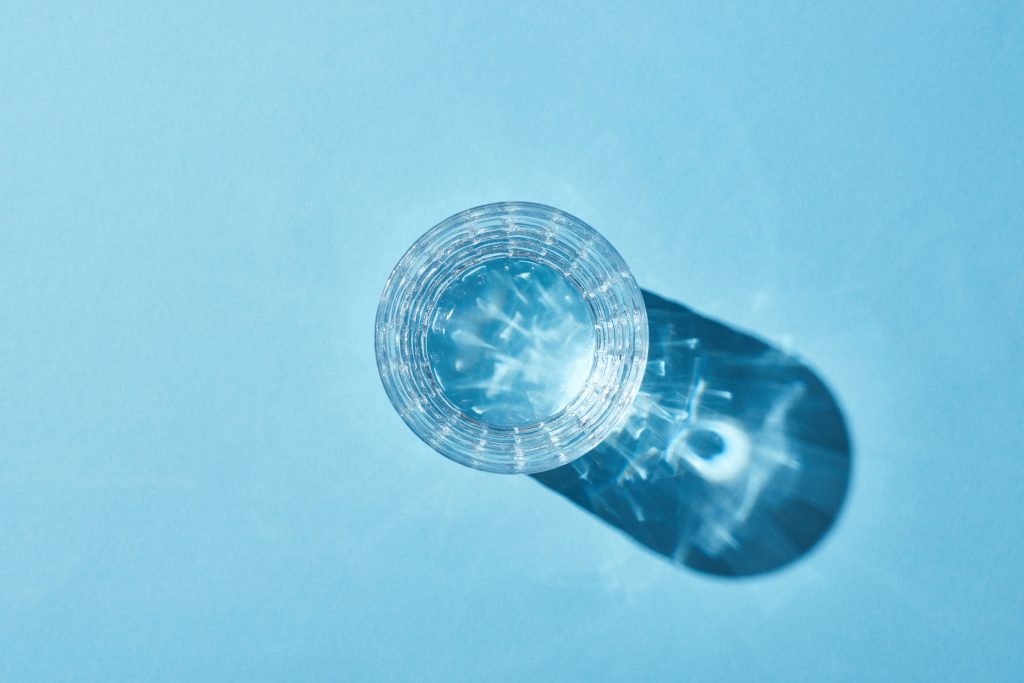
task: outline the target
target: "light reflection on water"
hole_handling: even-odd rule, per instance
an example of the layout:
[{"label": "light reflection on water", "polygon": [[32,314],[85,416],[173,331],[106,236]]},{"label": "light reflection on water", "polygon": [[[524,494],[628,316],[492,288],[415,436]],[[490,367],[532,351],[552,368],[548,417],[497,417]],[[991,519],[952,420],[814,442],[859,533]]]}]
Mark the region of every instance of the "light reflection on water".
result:
[{"label": "light reflection on water", "polygon": [[508,427],[535,424],[555,415],[580,393],[590,372],[595,353],[594,324],[583,295],[553,269],[530,260],[498,257],[468,269],[444,291],[430,318],[427,346],[432,371],[446,397],[459,409],[493,425]]}]

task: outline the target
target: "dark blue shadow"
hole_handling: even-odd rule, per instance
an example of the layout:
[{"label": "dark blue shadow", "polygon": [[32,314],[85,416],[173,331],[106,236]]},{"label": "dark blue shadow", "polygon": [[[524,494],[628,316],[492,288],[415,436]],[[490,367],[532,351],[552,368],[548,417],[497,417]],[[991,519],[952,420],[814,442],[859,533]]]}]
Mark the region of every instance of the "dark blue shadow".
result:
[{"label": "dark blue shadow", "polygon": [[570,464],[534,476],[537,480],[676,563],[707,574],[729,577],[756,575],[782,568],[808,553],[833,525],[846,497],[851,471],[851,449],[844,418],[832,394],[813,371],[791,354],[644,290],[650,329],[650,356],[642,387],[626,422],[595,449]]}]

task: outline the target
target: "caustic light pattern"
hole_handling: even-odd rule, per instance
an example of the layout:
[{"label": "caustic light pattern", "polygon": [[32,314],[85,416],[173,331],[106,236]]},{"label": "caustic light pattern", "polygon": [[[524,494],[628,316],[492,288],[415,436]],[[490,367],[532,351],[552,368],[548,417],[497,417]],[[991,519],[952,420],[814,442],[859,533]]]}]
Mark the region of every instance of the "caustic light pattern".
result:
[{"label": "caustic light pattern", "polygon": [[830,392],[811,369],[794,356],[645,291],[650,327],[650,354],[642,386],[625,421],[591,452],[567,466],[536,475],[537,479],[627,533],[641,543],[676,562],[707,573],[726,576],[758,574],[780,568],[806,554],[831,527],[845,499],[850,472],[850,449],[844,419]]},{"label": "caustic light pattern", "polygon": [[583,298],[558,272],[529,260],[501,258],[484,263],[466,271],[445,290],[434,310],[426,343],[432,370],[445,396],[460,409],[493,425],[511,427],[541,422],[565,408],[582,390],[594,360],[593,321]]}]

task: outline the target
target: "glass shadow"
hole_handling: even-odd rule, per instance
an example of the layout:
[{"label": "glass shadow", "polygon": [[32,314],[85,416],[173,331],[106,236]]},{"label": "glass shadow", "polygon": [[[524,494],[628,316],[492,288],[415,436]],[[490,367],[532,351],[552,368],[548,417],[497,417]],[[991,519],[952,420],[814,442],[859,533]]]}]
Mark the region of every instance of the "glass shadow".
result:
[{"label": "glass shadow", "polygon": [[798,358],[749,335],[702,316],[681,305],[644,291],[650,330],[650,354],[641,389],[626,420],[602,444],[570,464],[531,476],[675,563],[713,576],[738,577],[760,574],[782,568],[808,553],[833,525],[846,497],[851,473],[851,448],[844,418],[834,397],[817,375]]}]

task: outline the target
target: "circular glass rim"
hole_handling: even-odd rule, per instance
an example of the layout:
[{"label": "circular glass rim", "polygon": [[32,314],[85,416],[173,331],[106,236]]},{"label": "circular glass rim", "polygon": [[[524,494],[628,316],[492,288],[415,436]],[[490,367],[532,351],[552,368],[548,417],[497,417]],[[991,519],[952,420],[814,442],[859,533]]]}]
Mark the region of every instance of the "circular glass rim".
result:
[{"label": "circular glass rim", "polygon": [[[403,420],[424,441],[447,458],[474,468],[499,473],[538,473],[570,462],[599,444],[625,416],[641,385],[648,353],[647,316],[640,289],[621,256],[602,235],[581,220],[553,207],[527,202],[503,202],[467,209],[446,219],[422,235],[401,258],[384,286],[376,318],[375,345],[377,364],[386,393]],[[437,384],[425,347],[430,316],[443,291],[467,269],[498,257],[527,259],[560,272],[588,306],[593,320],[595,347],[590,373],[579,394],[559,412],[535,424],[505,427],[489,424],[456,408]]]}]

